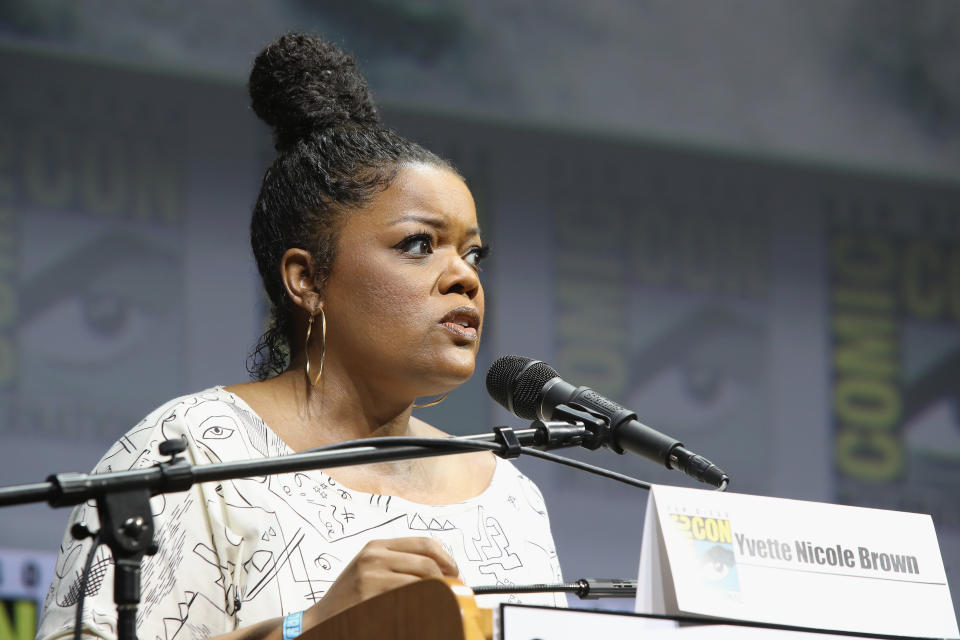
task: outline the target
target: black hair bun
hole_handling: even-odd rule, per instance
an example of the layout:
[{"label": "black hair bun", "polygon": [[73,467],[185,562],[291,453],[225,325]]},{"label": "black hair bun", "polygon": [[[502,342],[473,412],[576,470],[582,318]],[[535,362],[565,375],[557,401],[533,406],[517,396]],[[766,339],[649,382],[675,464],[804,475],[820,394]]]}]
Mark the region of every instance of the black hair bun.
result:
[{"label": "black hair bun", "polygon": [[358,72],[354,59],[334,45],[313,36],[302,34],[286,34],[265,48],[256,58],[250,75],[248,88],[254,112],[273,129],[277,148],[285,147],[310,134],[345,125],[350,122],[358,124],[374,124],[379,122],[379,115],[369,93],[366,82]]}]

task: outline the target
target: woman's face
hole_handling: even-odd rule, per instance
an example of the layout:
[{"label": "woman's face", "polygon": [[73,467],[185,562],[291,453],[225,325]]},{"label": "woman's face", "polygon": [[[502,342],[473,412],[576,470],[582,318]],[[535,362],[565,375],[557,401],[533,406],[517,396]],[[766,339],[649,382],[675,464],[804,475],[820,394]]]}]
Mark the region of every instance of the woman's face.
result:
[{"label": "woman's face", "polygon": [[338,235],[336,258],[321,295],[327,323],[325,368],[339,365],[350,377],[359,375],[374,384],[412,397],[446,392],[471,377],[482,328],[484,300],[478,265],[485,252],[482,246],[473,197],[461,178],[447,169],[421,164],[403,166],[390,187],[378,195],[364,208],[347,214]]}]

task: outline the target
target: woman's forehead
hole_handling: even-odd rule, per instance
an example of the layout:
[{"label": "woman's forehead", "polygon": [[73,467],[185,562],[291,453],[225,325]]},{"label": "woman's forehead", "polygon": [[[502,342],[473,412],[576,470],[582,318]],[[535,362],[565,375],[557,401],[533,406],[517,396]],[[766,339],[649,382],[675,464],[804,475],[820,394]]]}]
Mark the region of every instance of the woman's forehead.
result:
[{"label": "woman's forehead", "polygon": [[395,226],[411,223],[430,226],[442,231],[453,230],[470,235],[479,234],[473,197],[461,177],[449,169],[422,164],[404,166],[388,188],[376,196],[365,209],[372,215],[363,216],[368,224]]}]

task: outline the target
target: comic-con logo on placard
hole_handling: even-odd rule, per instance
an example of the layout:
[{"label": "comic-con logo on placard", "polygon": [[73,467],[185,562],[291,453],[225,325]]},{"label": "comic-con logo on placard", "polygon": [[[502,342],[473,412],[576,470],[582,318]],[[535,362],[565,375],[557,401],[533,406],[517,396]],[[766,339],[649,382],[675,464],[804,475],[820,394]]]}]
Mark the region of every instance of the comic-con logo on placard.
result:
[{"label": "comic-con logo on placard", "polygon": [[740,588],[733,546],[733,539],[729,520],[711,517],[692,516],[674,513],[669,515],[681,534],[691,542],[691,551],[696,559],[701,581],[706,585],[717,589],[739,592]]}]

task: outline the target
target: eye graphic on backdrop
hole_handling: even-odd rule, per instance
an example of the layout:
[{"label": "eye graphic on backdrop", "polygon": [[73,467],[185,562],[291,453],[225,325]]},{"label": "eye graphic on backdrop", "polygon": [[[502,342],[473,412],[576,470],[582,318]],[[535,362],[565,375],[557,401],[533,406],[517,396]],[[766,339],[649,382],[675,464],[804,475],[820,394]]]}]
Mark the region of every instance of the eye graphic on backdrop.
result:
[{"label": "eye graphic on backdrop", "polygon": [[174,278],[170,277],[179,269],[175,256],[133,235],[110,234],[75,249],[20,285],[20,339],[23,351],[60,367],[100,367],[134,352],[149,339],[154,326],[165,319],[168,312],[166,305],[176,295]]},{"label": "eye graphic on backdrop", "polygon": [[48,358],[53,363],[66,366],[81,366],[108,362],[123,353],[127,352],[140,342],[149,331],[150,315],[134,301],[104,294],[75,293],[73,297],[56,303],[21,330],[22,341],[30,353]]},{"label": "eye graphic on backdrop", "polygon": [[960,347],[950,351],[938,346],[939,358],[917,374],[905,378],[903,385],[902,431],[904,442],[916,453],[942,458],[950,457],[960,460],[960,395],[957,391],[957,381],[960,377]]},{"label": "eye graphic on backdrop", "polygon": [[93,292],[85,296],[81,302],[83,318],[92,333],[102,337],[114,337],[121,333],[129,326],[131,319],[132,305],[116,296],[107,295]]},{"label": "eye graphic on backdrop", "polygon": [[647,417],[657,412],[667,416],[671,423],[693,431],[709,428],[719,419],[748,401],[758,381],[762,366],[764,335],[760,327],[717,308],[703,308],[677,323],[641,352],[633,354],[630,379],[634,388],[628,395],[629,406],[645,407]]}]

